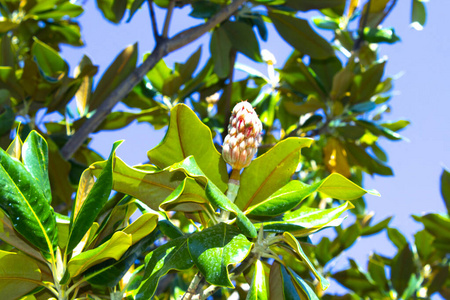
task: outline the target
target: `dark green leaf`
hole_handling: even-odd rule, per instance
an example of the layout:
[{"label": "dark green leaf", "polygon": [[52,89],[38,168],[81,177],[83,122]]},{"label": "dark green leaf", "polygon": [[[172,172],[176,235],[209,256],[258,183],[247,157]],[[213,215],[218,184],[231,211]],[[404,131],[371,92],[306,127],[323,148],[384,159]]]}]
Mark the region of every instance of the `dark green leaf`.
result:
[{"label": "dark green leaf", "polygon": [[426,22],[426,18],[427,16],[424,1],[418,0],[413,0],[412,3],[411,22],[411,26],[417,30],[422,30]]},{"label": "dark green leaf", "polygon": [[334,51],[330,44],[312,29],[306,20],[298,18],[292,17],[288,15],[271,12],[269,11],[269,16],[279,33],[289,44],[302,53],[309,55],[311,58],[324,59],[334,56]]},{"label": "dark green leaf", "polygon": [[245,259],[250,252],[252,245],[244,235],[240,234],[239,230],[235,227],[224,223],[221,223],[212,227],[208,228],[189,237],[188,242],[189,251],[194,262],[209,283],[220,286],[234,288],[229,277],[228,268],[229,265],[239,263]]},{"label": "dark green leaf", "polygon": [[237,21],[235,22],[227,21],[222,26],[228,36],[228,38],[231,42],[233,48],[242,53],[251,59],[257,62],[262,62],[259,45],[258,41],[252,28],[249,24],[242,22]]},{"label": "dark green leaf", "polygon": [[310,300],[319,300],[319,299],[313,289],[296,273],[292,269],[288,267],[289,272],[292,277],[294,283],[300,288],[303,295],[305,299]]},{"label": "dark green leaf", "polygon": [[400,39],[395,33],[394,29],[392,28],[381,28],[383,29],[372,28],[366,27],[364,30],[364,40],[365,40],[370,43],[387,43],[392,44],[398,41],[400,41]]},{"label": "dark green leaf", "polygon": [[221,6],[217,3],[216,3],[209,1],[196,1],[192,3],[192,10],[190,14],[188,15],[194,18],[207,19],[211,17],[217,13],[220,10]]},{"label": "dark green leaf", "polygon": [[391,279],[393,287],[397,291],[398,295],[402,295],[405,290],[408,286],[411,277],[416,275],[414,273],[416,268],[414,263],[413,254],[408,244],[407,243],[395,257],[394,257],[392,266],[391,267]]},{"label": "dark green leaf", "polygon": [[445,169],[444,169],[441,175],[440,182],[441,190],[441,194],[447,209],[448,214],[450,215],[450,172],[449,172]]},{"label": "dark green leaf", "polygon": [[232,44],[225,29],[222,26],[213,31],[210,42],[210,47],[211,57],[214,63],[214,70],[219,78],[226,78],[230,71],[230,53]]},{"label": "dark green leaf", "polygon": [[34,38],[34,42],[31,51],[31,53],[40,70],[46,79],[52,82],[58,81],[63,78],[68,70],[68,67],[65,61],[60,57],[59,53],[47,45],[36,38]]},{"label": "dark green leaf", "polygon": [[119,0],[97,0],[96,2],[99,9],[102,13],[105,18],[110,21],[117,24],[121,21],[124,15],[125,11],[127,7],[127,1]]},{"label": "dark green leaf", "polygon": [[388,236],[392,243],[399,249],[403,249],[408,243],[405,237],[400,232],[400,231],[394,228],[388,228],[387,230]]},{"label": "dark green leaf", "polygon": [[364,227],[362,230],[362,232],[361,236],[367,236],[375,234],[388,227],[389,224],[392,218],[393,217],[389,217],[381,221],[375,225],[371,226]]}]

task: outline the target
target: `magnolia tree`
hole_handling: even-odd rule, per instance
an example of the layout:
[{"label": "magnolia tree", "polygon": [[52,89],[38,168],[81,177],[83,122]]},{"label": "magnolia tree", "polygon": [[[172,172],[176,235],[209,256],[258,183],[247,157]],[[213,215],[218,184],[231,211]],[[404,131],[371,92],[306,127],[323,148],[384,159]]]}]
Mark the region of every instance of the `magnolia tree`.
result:
[{"label": "magnolia tree", "polygon": [[[412,245],[396,228],[389,228],[390,218],[373,225],[362,195],[378,193],[361,187],[364,174],[393,175],[385,153],[378,143],[379,139],[402,140],[399,131],[410,123],[404,120],[385,122],[390,107],[392,79],[383,73],[387,61],[378,58],[378,47],[399,41],[395,31],[382,25],[395,6],[396,0],[377,1],[315,0],[194,1],[174,0],[96,1],[106,20],[119,24],[128,11],[128,22],[143,4],[148,9],[156,45],[137,67],[137,45],[125,47],[93,86],[97,68],[86,55],[72,73],[59,53],[61,43],[80,47],[83,43],[77,18],[84,8],[67,0],[36,1],[1,1],[0,94],[1,104],[0,149],[0,293],[3,299],[197,299],[238,297],[244,299],[427,299],[436,294],[450,298],[449,264],[450,220],[444,213],[413,217],[424,225]],[[121,142],[116,142],[106,160],[89,147],[89,133],[122,128],[135,121],[149,123],[156,129],[167,128],[166,135],[158,146],[148,151],[149,162],[131,167],[114,153]],[[399,252],[391,258],[373,253],[365,270],[351,259],[348,269],[333,273],[328,266],[358,240],[385,230]],[[268,26],[274,26],[277,33],[292,47],[292,53],[280,69],[274,69],[275,55],[259,48],[259,40],[268,40]],[[206,34],[210,36],[209,50],[199,48],[186,61],[171,68],[161,58]],[[173,10],[189,6],[190,16],[205,22],[175,34],[169,34]],[[416,29],[424,25],[426,16],[423,1],[413,0],[411,22]],[[266,72],[257,71],[236,61],[238,52],[265,66]],[[442,194],[448,209],[450,201],[450,174],[445,170],[441,178]],[[330,277],[347,288],[347,294],[339,296],[326,293]],[[336,233],[333,239],[325,237],[313,244],[308,236],[327,227]],[[158,30],[155,6],[166,13],[163,28]],[[340,224],[347,214],[355,215],[354,223],[345,228]],[[331,32],[333,41],[323,38],[314,27]],[[302,17],[305,11],[317,11],[312,23]],[[131,110],[111,110],[120,101]],[[237,69],[247,74],[238,81],[234,75]],[[209,57],[205,65],[199,65],[201,53]],[[61,116],[57,122],[45,117],[52,113]]]}]

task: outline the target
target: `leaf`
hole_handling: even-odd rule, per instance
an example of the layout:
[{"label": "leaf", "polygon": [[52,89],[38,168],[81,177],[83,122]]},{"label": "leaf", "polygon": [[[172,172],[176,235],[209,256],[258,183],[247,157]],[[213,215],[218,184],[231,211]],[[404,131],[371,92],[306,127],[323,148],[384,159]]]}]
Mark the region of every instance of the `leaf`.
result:
[{"label": "leaf", "polygon": [[351,176],[350,167],[347,158],[347,153],[342,145],[339,140],[333,137],[329,137],[326,141],[325,147],[323,148],[324,160],[325,165],[329,172],[333,173],[336,172],[341,174],[345,177],[349,178]]},{"label": "leaf", "polygon": [[138,288],[136,289],[137,293],[135,299],[138,300],[150,299],[154,294],[160,278],[169,272],[169,271],[174,269],[180,271],[190,269],[193,265],[193,261],[191,258],[187,245],[187,237],[181,237],[170,241],[165,244],[160,246],[148,254],[145,259],[145,272],[142,280]]},{"label": "leaf", "polygon": [[215,206],[227,211],[232,212],[237,216],[236,222],[239,227],[245,235],[254,238],[257,236],[256,230],[252,223],[234,203],[230,201],[214,183],[208,179],[199,167],[193,157],[190,156],[182,162],[172,165],[170,169],[176,171],[180,170],[184,172],[189,176],[195,178],[200,181],[204,184],[205,188],[206,195],[209,201]]},{"label": "leaf", "polygon": [[328,209],[318,209],[306,207],[303,207],[295,211],[285,214],[280,221],[274,221],[258,223],[255,224],[256,229],[263,225],[264,231],[280,233],[287,231],[297,237],[306,236],[325,227],[334,226],[338,226],[343,221],[338,217],[346,210],[353,208],[350,202],[346,202],[337,207]]},{"label": "leaf", "polygon": [[364,227],[362,230],[361,236],[367,236],[375,234],[388,227],[389,224],[392,218],[393,217],[389,217],[381,221],[375,225],[371,226]]},{"label": "leaf", "polygon": [[[298,295],[298,292],[293,283],[290,276],[285,267],[286,266],[280,265],[279,267],[281,272],[283,293],[284,297],[281,299],[301,300],[300,295]],[[272,273],[272,268],[271,271]]]},{"label": "leaf", "polygon": [[216,3],[209,1],[196,1],[192,3],[192,10],[189,15],[190,16],[194,18],[204,19],[208,19],[214,15],[220,10],[221,6],[217,3]]},{"label": "leaf", "polygon": [[406,239],[400,232],[400,231],[394,228],[388,228],[387,230],[388,236],[391,241],[398,249],[403,249],[406,245],[407,247],[408,243]]},{"label": "leaf", "polygon": [[10,156],[18,160],[22,159],[21,158],[22,148],[23,143],[17,130],[16,135],[14,139],[9,146],[6,151]]},{"label": "leaf", "polygon": [[392,285],[400,296],[407,288],[411,277],[415,275],[415,271],[416,267],[414,263],[414,259],[413,254],[408,244],[406,244],[397,254],[394,258],[392,263],[391,270],[391,279]]},{"label": "leaf", "polygon": [[[87,75],[81,77],[81,84],[75,95],[76,99],[77,110],[81,117],[85,116],[88,111],[90,101],[93,82],[93,76],[90,76],[90,74],[85,74]],[[97,68],[93,66],[92,62],[88,56],[84,55],[81,60],[80,65],[76,66],[74,72],[74,76],[78,78],[83,73],[84,69],[88,68],[92,68],[96,70]]]},{"label": "leaf", "polygon": [[214,63],[214,71],[219,78],[226,78],[230,71],[230,53],[232,44],[224,28],[221,26],[213,31],[210,42],[210,51],[212,60]]},{"label": "leaf", "polygon": [[376,63],[368,68],[367,70],[360,74],[355,75],[353,78],[353,84],[351,89],[350,103],[358,103],[362,102],[369,101],[374,94],[377,86],[380,82],[383,76],[386,63],[386,61],[382,61]]},{"label": "leaf", "polygon": [[444,201],[445,205],[447,209],[448,214],[450,215],[450,172],[445,169],[443,169],[440,180],[441,194]]},{"label": "leaf", "polygon": [[257,260],[255,264],[255,268],[250,286],[250,288],[247,295],[246,300],[268,300],[269,298],[268,288],[267,284],[268,280],[267,276],[265,273],[264,268],[260,260]]},{"label": "leaf", "polygon": [[34,42],[31,49],[31,53],[40,70],[47,80],[53,82],[58,81],[64,77],[68,71],[68,67],[65,61],[60,57],[59,53],[52,48],[41,41],[34,37]]},{"label": "leaf", "polygon": [[416,221],[422,222],[426,230],[438,239],[443,241],[450,242],[450,219],[445,216],[437,214],[428,214],[421,217],[412,215]]},{"label": "leaf", "polygon": [[56,223],[54,213],[43,193],[40,185],[18,160],[12,158],[2,149],[0,149],[0,187],[1,185],[0,195],[1,199],[0,206],[7,214],[10,218],[15,229],[24,237],[35,246],[44,252],[50,253],[56,249],[57,241]]},{"label": "leaf", "polygon": [[97,0],[96,2],[98,8],[106,19],[116,24],[120,23],[124,15],[125,11],[127,7],[127,1],[117,0]]},{"label": "leaf", "polygon": [[417,30],[422,30],[426,22],[426,17],[427,17],[425,5],[423,1],[419,0],[413,0],[412,2],[411,23],[411,27],[412,27]]},{"label": "leaf", "polygon": [[225,29],[226,34],[227,34],[233,48],[245,55],[249,58],[257,62],[262,62],[259,44],[251,25],[243,22],[238,21],[232,22],[231,20],[220,25]]},{"label": "leaf", "polygon": [[286,6],[296,10],[306,11],[313,10],[317,10],[326,8],[330,8],[338,6],[345,4],[345,0],[304,0],[300,1],[294,0],[286,0]]},{"label": "leaf", "polygon": [[[169,168],[157,171],[147,171],[131,167],[127,165],[118,157],[114,157],[113,164],[113,189],[117,191],[134,197],[142,201],[152,209],[158,211],[161,204],[182,182],[185,177],[181,172],[170,172]],[[97,176],[104,170],[107,163],[103,162],[93,164],[91,167],[93,174]]]},{"label": "leaf", "polygon": [[197,211],[204,210],[204,205],[209,203],[204,188],[197,183],[194,179],[187,177],[183,181],[160,205],[161,208],[166,211],[174,211],[193,212]]},{"label": "leaf", "polygon": [[44,260],[38,249],[31,245],[18,234],[14,229],[11,221],[4,212],[0,208],[0,240],[6,243],[27,254],[32,257],[36,258],[38,260]]},{"label": "leaf", "polygon": [[319,299],[312,288],[298,275],[295,271],[288,267],[288,269],[287,269],[293,280],[301,290],[304,294],[305,299],[310,300],[319,300]]},{"label": "leaf", "polygon": [[55,5],[54,3],[57,1],[48,1],[48,7],[44,2],[38,3],[40,4],[34,6],[31,10],[28,11],[28,16],[32,15],[34,19],[35,18],[39,20],[43,20],[50,19],[59,20],[64,17],[74,18],[78,16],[83,13],[83,8],[80,6],[69,2],[65,2]]},{"label": "leaf", "polygon": [[67,252],[70,253],[82,239],[85,234],[89,229],[105,204],[109,197],[113,184],[113,161],[116,149],[123,141],[119,141],[114,143],[108,160],[104,169],[93,186],[90,190],[84,201],[77,199],[74,204],[74,214],[71,219],[70,233],[68,241]]},{"label": "leaf", "polygon": [[311,59],[309,66],[315,73],[320,81],[323,85],[328,93],[331,91],[333,83],[333,79],[336,74],[342,69],[342,64],[340,60],[336,57],[332,57],[325,60]]},{"label": "leaf", "polygon": [[300,159],[300,150],[305,147],[309,147],[312,143],[312,139],[302,138],[287,138],[277,144],[270,150],[254,160],[241,174],[241,186],[245,186],[245,189],[240,189],[235,202],[236,206],[242,210],[247,210],[248,207],[258,204],[289,182],[290,178],[296,169]]},{"label": "leaf", "polygon": [[71,278],[73,278],[81,274],[89,268],[106,260],[112,258],[118,261],[120,258],[127,250],[132,244],[132,236],[121,231],[114,233],[110,239],[99,247],[89,250],[83,252],[76,256],[71,259],[68,263],[67,269],[70,274]]},{"label": "leaf", "polygon": [[354,260],[349,259],[350,264],[350,268],[333,274],[333,278],[345,287],[353,291],[359,295],[366,295],[375,290],[378,290],[378,288],[372,280],[369,280],[369,278],[366,274]]},{"label": "leaf", "polygon": [[35,179],[41,188],[45,197],[50,204],[52,200],[51,188],[49,180],[48,171],[48,149],[47,144],[45,140],[40,134],[33,130],[27,137],[23,145],[22,150],[22,158],[25,166],[28,171]]},{"label": "leaf", "polygon": [[145,213],[135,220],[129,225],[122,230],[123,232],[132,236],[132,245],[133,245],[150,234],[156,227],[158,222],[158,215],[151,213]]},{"label": "leaf", "polygon": [[312,29],[306,20],[289,16],[290,15],[276,13],[269,11],[268,15],[274,24],[278,32],[284,40],[286,40],[289,44],[302,53],[306,54],[315,59],[325,59],[334,56],[334,51],[330,44]]},{"label": "leaf", "polygon": [[[122,81],[126,79],[131,72],[135,70],[137,59],[137,43],[125,48],[115,59],[108,68],[103,74],[95,89],[95,90],[91,97],[89,107],[89,111],[96,110],[99,106]],[[114,1],[125,2],[120,0],[116,0]]]},{"label": "leaf", "polygon": [[400,41],[400,39],[395,33],[394,29],[392,28],[382,28],[382,29],[366,27],[365,29],[364,27],[364,40],[365,40],[370,43],[387,43],[392,44],[398,41]]},{"label": "leaf", "polygon": [[329,284],[330,284],[326,278],[325,278],[317,271],[304,252],[296,238],[288,232],[284,232],[283,235],[285,242],[294,249],[295,252],[299,257],[307,266],[310,271],[315,275],[318,280],[321,287],[322,291],[324,291],[328,288]]},{"label": "leaf", "polygon": [[233,226],[221,223],[212,227],[208,228],[193,235],[188,240],[188,246],[190,254],[195,264],[210,284],[232,288],[234,287],[229,277],[228,266],[242,262],[250,252],[253,244]]},{"label": "leaf", "polygon": [[39,268],[33,259],[23,254],[4,251],[0,250],[0,293],[3,299],[18,299],[30,292],[37,287],[38,287],[41,281],[41,273]]},{"label": "leaf", "polygon": [[171,109],[169,126],[168,130],[162,142],[156,147],[147,153],[151,163],[163,168],[170,166],[185,159],[191,155],[193,155],[200,168],[205,174],[221,191],[225,191],[227,187],[228,175],[225,163],[215,148],[212,139],[211,132],[207,126],[202,123],[191,109],[183,104],[179,104]]}]

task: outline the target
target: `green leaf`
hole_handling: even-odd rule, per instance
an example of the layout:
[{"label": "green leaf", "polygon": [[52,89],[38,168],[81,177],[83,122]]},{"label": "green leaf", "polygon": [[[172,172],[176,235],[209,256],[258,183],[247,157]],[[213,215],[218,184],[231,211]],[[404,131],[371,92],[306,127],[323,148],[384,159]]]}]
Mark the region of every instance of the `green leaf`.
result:
[{"label": "green leaf", "polygon": [[[134,197],[142,201],[152,209],[158,211],[161,204],[182,182],[185,177],[181,172],[170,172],[169,168],[162,170],[154,171],[148,171],[131,167],[127,165],[118,157],[114,157],[113,162],[113,184],[112,188],[117,191]],[[92,173],[98,177],[105,168],[106,164],[104,161],[91,166]]]},{"label": "green leaf", "polygon": [[22,157],[25,167],[38,183],[42,190],[44,195],[50,204],[52,200],[52,196],[48,172],[48,149],[47,144],[45,140],[40,134],[33,130],[27,137],[23,145],[22,152]]},{"label": "green leaf", "polygon": [[194,18],[207,19],[211,17],[217,13],[220,10],[221,6],[217,3],[216,3],[209,1],[196,1],[192,3],[192,10],[190,14],[188,15]]},{"label": "green leaf", "polygon": [[114,143],[108,160],[104,169],[82,203],[78,203],[79,199],[77,198],[74,204],[74,207],[79,207],[77,215],[73,214],[71,220],[70,232],[67,249],[68,253],[76,247],[95,220],[109,197],[113,184],[113,162],[116,148],[123,142],[119,141]]},{"label": "green leaf", "polygon": [[60,57],[59,53],[49,46],[34,37],[34,42],[31,49],[31,53],[40,70],[46,79],[52,82],[58,81],[64,77],[68,71],[68,67],[65,61]]},{"label": "green leaf", "polygon": [[97,0],[96,2],[98,8],[106,19],[116,24],[120,23],[124,15],[125,11],[127,7],[127,1],[117,0]]},{"label": "green leaf", "polygon": [[[300,296],[291,279],[291,277],[284,266],[283,265],[279,265],[281,276],[281,281],[283,293],[284,297],[280,299],[298,300],[301,300]],[[271,300],[273,295],[271,291]],[[271,274],[272,272],[272,267],[271,269]],[[271,286],[272,288],[272,283]],[[277,298],[272,298],[275,299]]]},{"label": "green leaf", "polygon": [[328,94],[331,91],[333,83],[333,79],[336,74],[342,69],[342,64],[340,60],[336,57],[332,57],[325,60],[311,59],[309,66],[315,73],[322,84],[325,88]]},{"label": "green leaf", "polygon": [[0,240],[6,243],[27,254],[32,257],[36,258],[38,260],[44,260],[38,249],[31,245],[25,240],[14,230],[13,225],[11,221],[4,212],[0,208]]},{"label": "green leaf", "polygon": [[[39,4],[35,6],[29,11],[28,10],[28,15],[32,15],[39,20],[44,20],[48,19],[59,20],[64,17],[74,18],[78,16],[84,12],[83,7],[79,5],[74,4],[70,2],[64,2],[57,5],[50,5],[50,7],[43,7]],[[55,1],[49,1],[50,3]],[[43,2],[40,3],[44,4]]]},{"label": "green leaf", "polygon": [[256,230],[252,223],[235,204],[228,199],[223,193],[213,182],[208,179],[199,167],[193,157],[189,156],[188,158],[181,162],[171,166],[170,170],[180,170],[186,173],[187,176],[193,177],[202,182],[205,187],[206,196],[211,203],[215,206],[222,209],[227,211],[232,212],[237,216],[236,222],[239,227],[245,235],[254,238],[257,236]]},{"label": "green leaf", "polygon": [[411,23],[411,27],[412,27],[417,30],[422,30],[424,25],[425,25],[427,16],[424,2],[420,0],[413,0],[412,2]]},{"label": "green leaf", "polygon": [[228,37],[231,42],[233,48],[245,55],[249,58],[257,62],[262,62],[259,44],[251,25],[243,22],[237,21],[233,22],[229,21],[222,24]]},{"label": "green leaf", "polygon": [[254,160],[241,174],[241,186],[247,187],[244,189],[240,189],[235,202],[236,206],[243,210],[247,210],[248,207],[258,204],[288,183],[292,175],[295,171],[300,160],[300,149],[311,146],[312,140],[307,138],[287,138],[277,144],[267,152]]},{"label": "green leaf", "polygon": [[150,234],[156,227],[158,222],[158,215],[153,213],[145,213],[135,220],[129,225],[122,230],[123,232],[132,236],[132,245],[133,245]]},{"label": "green leaf", "polygon": [[338,6],[345,5],[345,0],[304,0],[300,1],[294,0],[286,0],[285,3],[286,6],[295,10],[307,11],[312,10],[316,10],[328,8],[332,8]]},{"label": "green leaf", "polygon": [[334,56],[334,51],[330,44],[312,29],[306,20],[290,16],[289,15],[276,13],[269,11],[268,15],[274,24],[278,32],[284,40],[286,40],[289,44],[302,53],[306,54],[315,59],[325,59]]},{"label": "green leaf", "polygon": [[10,132],[12,127],[13,127],[15,120],[15,114],[13,110],[8,106],[4,106],[4,111],[1,112],[0,117],[0,135],[4,135]]},{"label": "green leaf", "polygon": [[293,235],[288,232],[284,232],[283,235],[285,242],[294,249],[295,252],[299,257],[307,266],[310,271],[315,275],[318,280],[321,287],[322,291],[326,290],[330,284],[327,279],[322,276],[316,269],[305,254],[298,241]]},{"label": "green leaf", "polygon": [[177,211],[190,212],[199,211],[204,209],[205,204],[209,204],[204,188],[197,183],[194,179],[187,177],[183,181],[160,205],[161,208],[166,211]]},{"label": "green leaf", "polygon": [[444,201],[445,205],[447,209],[448,214],[450,215],[450,172],[445,169],[444,168],[440,178],[441,194]]},{"label": "green leaf", "polygon": [[426,230],[438,239],[450,243],[450,219],[446,216],[441,215],[437,214],[428,214],[421,217],[412,215],[416,221],[422,222]]},{"label": "green leaf", "polygon": [[371,292],[378,290],[378,288],[372,280],[366,274],[361,268],[353,259],[349,259],[350,264],[350,268],[333,274],[333,278],[345,287],[353,291],[358,295],[367,295]]},{"label": "green leaf", "polygon": [[23,254],[4,251],[0,250],[0,293],[3,299],[18,299],[30,292],[37,287],[41,281],[41,273],[39,268],[33,259]]},{"label": "green leaf", "polygon": [[24,237],[35,246],[41,250],[48,253],[56,250],[57,240],[57,236],[55,216],[53,210],[44,195],[41,186],[19,161],[11,157],[2,149],[0,149],[0,187],[1,185],[0,195],[1,199],[0,206],[9,216],[15,229]]},{"label": "green leaf", "polygon": [[381,123],[380,125],[390,130],[395,132],[399,131],[403,129],[410,124],[410,122],[405,120],[398,120],[400,121],[393,122]]},{"label": "green leaf", "polygon": [[364,227],[362,230],[361,236],[367,236],[375,234],[388,227],[389,224],[392,218],[393,217],[389,217],[381,221],[375,225],[371,226]]},{"label": "green leaf", "polygon": [[393,28],[384,28],[380,29],[367,27],[365,28],[364,29],[364,40],[365,40],[370,43],[387,43],[392,44],[398,41],[400,41],[400,39],[395,33],[395,32]]},{"label": "green leaf", "polygon": [[173,269],[181,271],[189,269],[193,266],[193,261],[191,258],[187,245],[187,237],[181,237],[170,241],[165,244],[160,246],[148,254],[145,259],[146,262],[144,275],[137,292],[135,299],[138,300],[150,299],[154,294],[160,278]]},{"label": "green leaf", "polygon": [[319,299],[312,288],[298,275],[295,271],[288,267],[288,271],[292,278],[294,283],[301,289],[301,292],[305,295],[303,295],[305,299],[310,300],[319,300]]},{"label": "green leaf", "polygon": [[129,12],[129,16],[126,22],[130,22],[136,12],[142,5],[145,1],[146,0],[134,0],[132,4]]},{"label": "green leaf", "polygon": [[132,244],[132,236],[121,231],[114,233],[110,239],[99,247],[89,250],[83,252],[76,256],[71,259],[68,263],[67,269],[70,274],[71,278],[75,277],[79,275],[91,267],[104,261],[111,258],[118,260],[127,250]]},{"label": "green leaf", "polygon": [[247,295],[246,300],[269,300],[268,286],[267,285],[268,279],[263,266],[260,260],[257,260],[255,264],[255,269],[253,275],[252,281],[250,285],[250,288]]},{"label": "green leaf", "polygon": [[215,148],[212,139],[211,132],[207,126],[201,122],[193,111],[187,106],[183,104],[179,104],[171,109],[169,126],[168,130],[162,142],[156,147],[147,153],[151,163],[163,168],[170,166],[187,158],[188,156],[193,155],[200,168],[205,174],[221,191],[225,191],[227,187],[228,175],[225,163]]},{"label": "green leaf", "polygon": [[368,271],[375,284],[383,291],[385,291],[389,290],[388,279],[387,281],[385,270],[385,265],[382,263],[372,258],[369,260],[368,267]]},{"label": "green leaf", "polygon": [[[151,83],[152,87],[158,91],[158,92],[162,93],[163,91],[164,84],[170,76],[172,72],[172,71],[166,64],[163,59],[162,59],[157,62],[157,63],[146,75],[149,80]],[[144,61],[150,54],[148,53],[144,55]]]},{"label": "green leaf", "polygon": [[358,103],[362,102],[369,101],[374,94],[378,85],[383,77],[386,61],[382,61],[376,63],[362,73],[358,74],[353,77],[353,84],[351,90],[351,94],[350,99],[351,103]]},{"label": "green leaf", "polygon": [[413,254],[408,244],[406,244],[401,250],[394,258],[392,263],[391,270],[391,279],[393,287],[397,291],[398,295],[402,295],[405,290],[408,286],[412,276],[415,276],[415,271],[416,267],[414,263],[414,259]]},{"label": "green leaf", "polygon": [[220,78],[225,78],[229,75],[230,69],[230,53],[232,44],[229,38],[225,29],[221,26],[213,31],[210,42],[210,51],[212,60],[214,63],[214,71],[216,75]]},{"label": "green leaf", "polygon": [[340,29],[339,24],[336,20],[326,17],[316,17],[312,19],[314,23],[318,28],[329,30],[336,30]]},{"label": "green leaf", "polygon": [[[129,74],[135,70],[137,59],[137,43],[125,48],[115,59],[108,68],[103,74],[95,89],[90,100],[89,111],[91,111],[98,108],[101,103],[108,97],[113,90],[127,78]],[[116,0],[117,1],[125,2],[126,1]]]},{"label": "green leaf", "polygon": [[112,288],[116,286],[130,268],[142,254],[155,240],[159,236],[155,231],[149,235],[145,237],[135,244],[130,247],[122,256],[119,260],[110,259],[92,267],[85,272],[84,275],[88,282],[93,284],[107,286]]},{"label": "green leaf", "polygon": [[398,249],[403,249],[406,245],[407,247],[408,243],[405,237],[400,232],[400,231],[394,228],[388,228],[387,230],[388,236],[391,241]]},{"label": "green leaf", "polygon": [[220,286],[234,288],[234,287],[229,277],[228,266],[232,264],[236,264],[242,262],[250,252],[252,245],[244,235],[240,234],[236,227],[221,223],[212,227],[208,228],[189,237],[188,242],[189,251],[194,262],[209,283]]},{"label": "green leaf", "polygon": [[304,199],[315,192],[321,192],[330,197],[340,200],[352,200],[357,199],[368,193],[379,197],[379,193],[373,190],[365,190],[338,173],[333,173],[326,178],[312,185],[308,185],[298,181],[291,181],[286,185],[280,189],[263,201],[254,206],[252,206],[245,212],[251,215],[264,216],[275,216],[287,211],[297,206]]},{"label": "green leaf", "polygon": [[262,225],[265,231],[279,233],[288,231],[296,237],[305,236],[322,229],[325,227],[341,225],[342,219],[338,219],[343,212],[353,207],[350,202],[346,202],[337,207],[328,209],[318,209],[306,207],[303,207],[295,211],[285,214],[280,221],[273,221],[254,224],[258,228]]}]

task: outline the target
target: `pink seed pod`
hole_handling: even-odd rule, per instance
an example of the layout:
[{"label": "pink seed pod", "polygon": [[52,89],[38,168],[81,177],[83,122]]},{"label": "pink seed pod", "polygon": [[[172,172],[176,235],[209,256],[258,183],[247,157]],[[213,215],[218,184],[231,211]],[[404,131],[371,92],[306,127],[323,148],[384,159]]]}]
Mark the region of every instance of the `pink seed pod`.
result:
[{"label": "pink seed pod", "polygon": [[261,142],[261,138],[262,124],[250,103],[243,101],[235,105],[233,109],[228,129],[228,134],[224,141],[222,154],[225,161],[235,170],[239,170],[248,166],[256,152],[258,147]]}]

